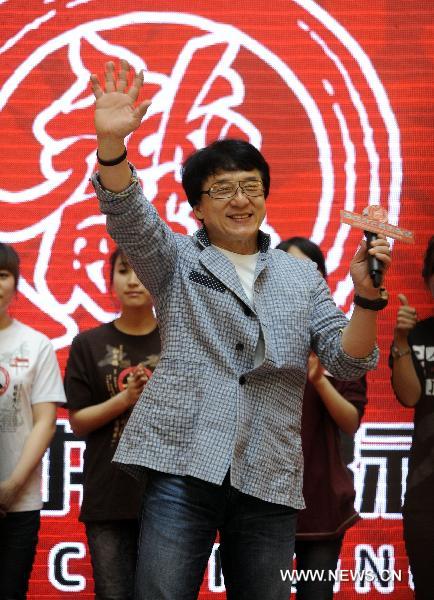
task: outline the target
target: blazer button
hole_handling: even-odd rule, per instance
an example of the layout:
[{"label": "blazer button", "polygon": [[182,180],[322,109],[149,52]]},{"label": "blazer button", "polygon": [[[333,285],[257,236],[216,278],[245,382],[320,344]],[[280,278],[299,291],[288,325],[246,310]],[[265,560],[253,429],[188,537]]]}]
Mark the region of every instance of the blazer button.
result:
[{"label": "blazer button", "polygon": [[246,382],[246,377],[243,375],[242,374],[239,378],[239,383],[240,385],[244,385]]},{"label": "blazer button", "polygon": [[235,347],[236,350],[238,351],[242,351],[244,348],[244,344],[242,342],[238,342]]},{"label": "blazer button", "polygon": [[251,316],[252,312],[250,308],[246,306],[245,306],[244,310],[244,314],[247,316]]}]

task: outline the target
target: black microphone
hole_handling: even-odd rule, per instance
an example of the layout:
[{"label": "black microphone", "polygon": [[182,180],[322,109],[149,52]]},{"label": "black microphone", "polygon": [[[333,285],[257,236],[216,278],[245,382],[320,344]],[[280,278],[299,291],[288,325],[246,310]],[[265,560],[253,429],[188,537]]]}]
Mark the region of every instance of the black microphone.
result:
[{"label": "black microphone", "polygon": [[[374,256],[368,253],[368,268],[369,274],[372,280],[374,288],[379,288],[382,282],[384,265],[384,263]],[[371,247],[371,241],[378,239],[377,234],[365,230],[364,233],[367,241],[367,245],[368,251]]]}]

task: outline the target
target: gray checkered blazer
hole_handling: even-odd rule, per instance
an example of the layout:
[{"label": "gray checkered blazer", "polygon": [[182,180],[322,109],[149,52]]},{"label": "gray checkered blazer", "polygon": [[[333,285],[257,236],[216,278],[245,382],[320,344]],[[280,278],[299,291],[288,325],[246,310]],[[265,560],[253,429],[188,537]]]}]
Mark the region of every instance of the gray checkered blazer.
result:
[{"label": "gray checkered blazer", "polygon": [[[338,379],[357,379],[376,365],[378,350],[366,359],[353,359],[342,350],[340,331],[348,322],[334,303],[327,285],[312,262],[299,260],[279,250],[269,249],[269,236],[259,232],[260,254],[255,273],[254,306],[248,301],[233,264],[210,244],[205,229],[201,229],[192,237],[174,233],[146,200],[136,177],[126,190],[118,195],[104,190],[95,175],[93,181],[102,210],[107,216],[108,231],[128,257],[136,273],[153,296],[162,339],[162,358],[132,413],[115,454],[115,460],[131,471],[146,473],[144,467],[179,475],[189,475],[220,485],[230,467],[232,485],[246,494],[299,509],[304,507],[302,494],[303,466],[300,433],[301,411],[309,352],[313,349],[327,369]],[[261,328],[265,343],[265,360],[257,369],[252,365]]]}]

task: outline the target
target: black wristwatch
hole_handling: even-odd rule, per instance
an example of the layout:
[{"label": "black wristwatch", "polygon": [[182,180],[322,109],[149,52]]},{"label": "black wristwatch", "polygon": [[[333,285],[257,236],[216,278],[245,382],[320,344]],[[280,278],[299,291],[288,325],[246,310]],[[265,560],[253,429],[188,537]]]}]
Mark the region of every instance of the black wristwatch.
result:
[{"label": "black wristwatch", "polygon": [[383,309],[387,306],[388,302],[388,294],[385,288],[380,288],[380,294],[378,298],[374,299],[369,299],[355,294],[353,300],[354,304],[363,308],[375,311],[378,311]]}]

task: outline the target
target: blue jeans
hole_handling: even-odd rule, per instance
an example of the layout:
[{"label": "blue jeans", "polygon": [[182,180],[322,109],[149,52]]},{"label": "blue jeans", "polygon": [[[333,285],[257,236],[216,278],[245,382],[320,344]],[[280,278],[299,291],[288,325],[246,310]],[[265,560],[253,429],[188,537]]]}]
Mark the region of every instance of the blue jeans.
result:
[{"label": "blue jeans", "polygon": [[25,600],[37,546],[40,523],[40,510],[34,511],[10,512],[4,518],[0,519],[0,600]]},{"label": "blue jeans", "polygon": [[335,539],[329,540],[296,540],[295,547],[297,566],[297,572],[304,571],[305,573],[310,570],[315,571],[324,571],[325,577],[323,581],[310,579],[306,581],[297,581],[296,587],[297,591],[296,600],[332,600],[333,596],[334,579],[327,577],[329,571],[335,572],[337,565],[344,535]]},{"label": "blue jeans", "polygon": [[292,564],[297,511],[284,506],[263,501],[240,492],[231,486],[228,475],[221,486],[212,484],[189,476],[176,476],[152,471],[144,500],[136,577],[135,600],[193,600],[197,598],[202,580],[217,532],[220,532],[220,553],[228,600],[288,600],[290,595],[290,583],[282,580],[280,569],[286,571]]},{"label": "blue jeans", "polygon": [[85,522],[86,532],[92,565],[96,600],[133,600],[135,570],[137,559],[137,548],[139,529],[139,522],[135,520],[117,520],[119,521]]}]

